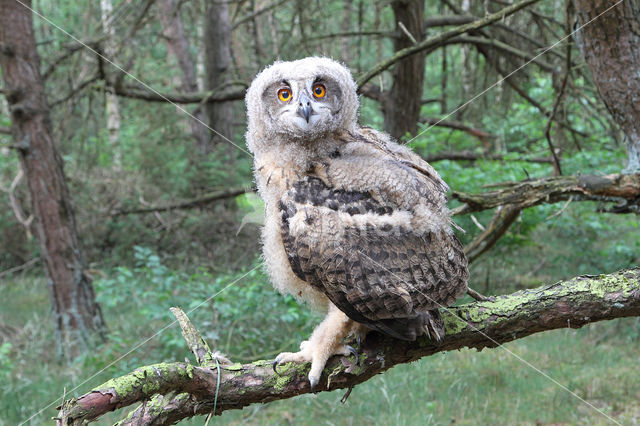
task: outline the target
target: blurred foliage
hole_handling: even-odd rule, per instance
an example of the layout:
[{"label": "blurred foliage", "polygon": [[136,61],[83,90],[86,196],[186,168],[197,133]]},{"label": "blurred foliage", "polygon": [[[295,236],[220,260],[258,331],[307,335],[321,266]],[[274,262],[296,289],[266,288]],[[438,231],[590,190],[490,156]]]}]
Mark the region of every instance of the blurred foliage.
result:
[{"label": "blurred foliage", "polygon": [[[251,360],[277,352],[281,345],[291,344],[299,340],[310,327],[311,314],[291,297],[273,297],[273,291],[262,271],[261,264],[257,263],[252,269],[231,274],[213,275],[203,267],[191,272],[172,270],[163,263],[159,255],[148,248],[136,246],[134,250],[135,267],[120,266],[94,281],[99,303],[107,309],[116,310],[126,317],[133,311],[145,320],[141,323],[131,323],[127,329],[110,330],[115,339],[109,339],[114,343],[122,341],[122,345],[111,346],[114,351],[124,350],[134,342],[127,341],[127,336],[140,336],[141,326],[149,330],[160,329],[175,319],[168,309],[173,306],[180,306],[199,328],[211,346],[225,353],[233,353],[234,359]],[[166,360],[180,358],[186,346],[177,325],[161,333],[153,344]],[[281,335],[281,340],[273,337]]]}]

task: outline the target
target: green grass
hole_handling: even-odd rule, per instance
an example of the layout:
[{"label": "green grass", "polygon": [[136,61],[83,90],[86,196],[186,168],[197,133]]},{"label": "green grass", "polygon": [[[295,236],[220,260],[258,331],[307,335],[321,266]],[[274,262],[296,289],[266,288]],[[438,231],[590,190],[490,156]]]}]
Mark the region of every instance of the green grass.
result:
[{"label": "green grass", "polygon": [[[304,396],[224,413],[216,422],[227,424],[325,424],[329,425],[380,424],[414,425],[421,424],[608,424],[607,419],[571,394],[516,358],[509,351],[528,361],[593,405],[624,424],[636,424],[640,419],[640,374],[637,367],[640,321],[633,318],[594,324],[579,330],[559,330],[531,336],[495,349],[454,351],[429,357],[408,365],[400,365],[355,388],[345,405],[339,403],[344,391]],[[188,351],[175,330],[171,329],[74,391],[70,390],[156,330],[162,322],[140,308],[144,301],[130,302],[129,306],[103,304],[104,313],[110,325],[112,340],[93,354],[70,365],[59,365],[54,358],[49,302],[43,278],[18,275],[0,285],[0,322],[3,341],[12,343],[8,353],[0,352],[0,425],[13,425],[26,419],[52,401],[59,403],[66,388],[68,395],[79,395],[109,378],[143,364],[184,359]],[[274,320],[269,323],[262,318],[243,318],[240,311],[233,322],[241,331],[229,338],[230,327],[219,329],[213,340],[228,346],[227,355],[232,359],[261,357],[282,349],[294,349],[298,340],[311,330],[317,318],[305,315],[299,322]],[[257,300],[266,303],[272,311],[296,313],[284,298],[274,295],[268,284],[258,285],[265,277],[259,274],[238,285],[236,293],[229,293],[227,302],[238,307]],[[204,321],[211,313],[211,308],[202,307],[191,316],[196,324],[206,333]],[[48,424],[57,411],[51,407],[33,420],[31,424]],[[97,424],[111,424],[125,414],[123,410],[100,419]],[[132,280],[145,278],[143,267],[133,271]],[[197,418],[184,424],[203,424],[204,418]],[[223,318],[218,320],[218,326],[226,324]],[[138,295],[148,294],[150,286]]]}]

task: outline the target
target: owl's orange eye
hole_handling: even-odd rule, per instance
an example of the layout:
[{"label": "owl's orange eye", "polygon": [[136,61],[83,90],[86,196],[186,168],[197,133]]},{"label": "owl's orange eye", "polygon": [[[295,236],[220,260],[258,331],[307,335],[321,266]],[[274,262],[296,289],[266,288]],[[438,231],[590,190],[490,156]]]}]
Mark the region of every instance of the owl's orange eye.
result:
[{"label": "owl's orange eye", "polygon": [[313,93],[316,98],[320,98],[324,97],[326,93],[326,89],[324,85],[320,84],[315,84],[312,89]]},{"label": "owl's orange eye", "polygon": [[281,101],[286,102],[288,102],[291,98],[291,90],[287,88],[283,88],[278,91],[278,97]]}]

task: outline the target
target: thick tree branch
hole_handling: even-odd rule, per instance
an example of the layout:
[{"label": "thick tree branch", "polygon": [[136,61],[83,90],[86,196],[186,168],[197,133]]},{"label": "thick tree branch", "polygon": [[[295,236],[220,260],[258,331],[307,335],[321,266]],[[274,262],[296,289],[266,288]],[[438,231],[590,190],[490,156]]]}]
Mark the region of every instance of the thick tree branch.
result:
[{"label": "thick tree branch", "polygon": [[453,214],[461,214],[490,209],[501,205],[514,204],[520,205],[523,209],[543,203],[553,203],[570,199],[575,201],[582,200],[625,203],[636,206],[640,205],[640,175],[611,174],[601,176],[593,175],[548,177],[539,179],[499,184],[506,189],[474,194],[454,191],[452,196],[465,204],[453,210]]},{"label": "thick tree branch", "polygon": [[416,44],[398,51],[390,58],[379,63],[363,75],[357,81],[358,87],[361,87],[373,78],[393,65],[397,62],[407,57],[422,51],[439,46],[449,39],[458,35],[484,27],[502,19],[518,11],[539,1],[540,0],[525,0],[521,2],[505,8],[495,13],[490,14],[485,17],[468,24],[463,25],[441,33],[433,37],[428,38]]},{"label": "thick tree branch", "polygon": [[[353,358],[335,357],[329,361],[317,389],[323,391],[352,387],[400,363],[406,363],[440,352],[465,348],[489,348],[539,332],[561,328],[578,328],[593,322],[631,316],[640,316],[640,267],[606,275],[578,277],[557,283],[498,297],[492,301],[476,302],[441,310],[446,326],[446,334],[440,344],[423,337],[414,342],[399,341],[375,332],[369,333],[362,346],[359,363],[355,364]],[[72,425],[95,419],[107,412],[142,401],[147,401],[133,413],[147,413],[142,424],[152,424],[159,419],[175,421],[199,414],[210,414],[217,396],[215,415],[230,409],[237,409],[255,403],[284,399],[310,392],[307,376],[309,364],[288,364],[283,367],[280,376],[275,374],[268,359],[246,364],[205,364],[197,366],[182,362],[159,364],[141,367],[126,375],[110,380],[78,398],[69,399],[63,404],[58,422]],[[221,374],[218,387],[218,366]]]}]

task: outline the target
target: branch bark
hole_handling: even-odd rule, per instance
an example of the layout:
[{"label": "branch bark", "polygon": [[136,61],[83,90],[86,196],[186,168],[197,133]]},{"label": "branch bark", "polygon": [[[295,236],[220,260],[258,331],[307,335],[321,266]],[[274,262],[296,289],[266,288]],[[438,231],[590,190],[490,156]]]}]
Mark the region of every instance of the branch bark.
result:
[{"label": "branch bark", "polygon": [[[398,364],[411,362],[436,353],[464,348],[489,348],[539,332],[561,328],[578,328],[593,322],[631,316],[640,316],[640,267],[605,275],[593,276],[581,276],[565,281],[498,297],[494,300],[470,303],[441,310],[446,326],[446,334],[440,344],[423,337],[414,342],[399,341],[375,332],[369,333],[362,346],[359,363],[355,364],[352,357],[334,357],[328,363],[317,389],[323,391],[350,388]],[[74,425],[93,420],[110,411],[142,401],[146,401],[134,411],[141,424],[155,424],[158,419],[174,422],[184,418],[211,413],[215,405],[215,415],[230,409],[238,409],[254,403],[284,399],[310,392],[307,376],[309,364],[288,364],[283,367],[280,376],[273,373],[270,360],[260,360],[250,364],[230,363],[204,363],[198,366],[183,362],[163,363],[141,367],[126,375],[110,380],[79,397],[64,401],[57,423]]]},{"label": "branch bark", "polygon": [[638,16],[640,0],[628,0],[614,5],[606,0],[573,0],[581,26],[577,40],[601,97],[614,120],[627,136],[628,164],[624,171],[628,173],[640,173],[640,107],[638,103],[638,93],[640,93],[640,23]]}]

